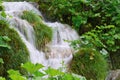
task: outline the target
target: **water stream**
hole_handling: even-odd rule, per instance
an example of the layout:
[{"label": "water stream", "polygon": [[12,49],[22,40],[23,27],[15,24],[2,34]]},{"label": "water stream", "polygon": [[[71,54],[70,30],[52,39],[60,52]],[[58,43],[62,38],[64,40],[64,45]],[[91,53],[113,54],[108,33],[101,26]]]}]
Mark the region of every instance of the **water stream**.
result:
[{"label": "water stream", "polygon": [[13,27],[19,34],[21,38],[27,47],[30,54],[30,59],[32,63],[40,63],[47,67],[48,66],[50,66],[54,68],[58,68],[62,66],[61,62],[64,61],[64,64],[67,65],[68,65],[70,61],[71,61],[73,56],[73,52],[74,52],[71,47],[70,47],[68,42],[65,42],[65,40],[74,40],[78,39],[78,35],[70,26],[66,24],[62,24],[57,22],[51,23],[52,22],[47,22],[43,21],[44,23],[45,24],[52,28],[53,32],[53,36],[52,41],[48,44],[46,44],[49,49],[48,53],[47,51],[46,53],[38,50],[37,49],[35,46],[35,38],[34,33],[35,33],[33,28],[31,24],[25,20],[21,19],[20,16],[24,13],[21,13],[25,10],[31,10],[35,12],[37,14],[41,16],[42,16],[39,10],[32,5],[27,2],[4,2],[3,4],[5,7],[5,12],[8,14],[7,18],[10,23],[12,29]]}]

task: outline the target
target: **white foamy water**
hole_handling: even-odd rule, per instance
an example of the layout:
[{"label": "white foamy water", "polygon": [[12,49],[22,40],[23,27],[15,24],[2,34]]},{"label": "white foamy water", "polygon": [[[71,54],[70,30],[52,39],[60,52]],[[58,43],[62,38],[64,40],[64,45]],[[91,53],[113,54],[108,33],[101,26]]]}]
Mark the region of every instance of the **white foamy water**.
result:
[{"label": "white foamy water", "polygon": [[27,21],[20,18],[21,15],[24,10],[29,10],[27,11],[31,10],[38,14],[39,15],[41,15],[41,13],[32,5],[26,2],[4,2],[3,5],[5,6],[5,10],[8,15],[9,15],[8,17],[8,21],[9,21],[11,26],[18,32],[23,41],[27,47],[30,54],[30,59],[32,63],[40,63],[47,67],[48,66],[50,66],[54,68],[58,68],[62,66],[61,62],[64,61],[65,66],[66,65],[70,64],[69,63],[72,59],[73,51],[71,47],[70,47],[68,42],[65,41],[68,40],[74,40],[78,39],[78,36],[76,32],[69,26],[65,24],[63,24],[56,22],[52,23],[44,22],[43,20],[44,24],[45,24],[52,28],[53,32],[53,37],[52,41],[48,44],[46,44],[46,47],[50,50],[46,52],[43,52],[39,50],[38,51],[36,47],[35,46],[35,37],[34,33],[35,33],[33,28]]}]

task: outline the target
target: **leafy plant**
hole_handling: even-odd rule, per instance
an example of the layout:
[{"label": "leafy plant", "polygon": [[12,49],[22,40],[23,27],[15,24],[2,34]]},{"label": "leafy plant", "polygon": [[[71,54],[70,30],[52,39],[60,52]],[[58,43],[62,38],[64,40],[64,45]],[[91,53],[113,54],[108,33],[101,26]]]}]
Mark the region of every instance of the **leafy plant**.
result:
[{"label": "leafy plant", "polygon": [[[98,1],[94,0],[73,0],[75,1],[67,0],[61,0],[63,1],[57,0],[47,0],[46,2],[41,0],[39,0],[38,4],[40,5],[40,10],[42,10],[46,15],[46,17],[47,15],[49,20],[50,18],[54,21],[55,20],[59,20],[59,21],[67,23],[71,25],[77,30],[80,35],[86,32],[86,31],[90,31],[90,30],[95,28],[96,26],[105,25],[105,24],[108,25],[118,25],[115,27],[119,26],[120,20],[119,22],[120,12],[119,7],[120,1],[118,0],[110,1],[112,0],[96,0]],[[89,24],[93,26],[89,26],[86,28],[85,26],[89,25]],[[46,12],[47,10],[48,14]]]},{"label": "leafy plant", "polygon": [[9,75],[9,77],[13,80],[17,80],[15,79],[20,80],[28,80],[26,78],[19,73],[19,71],[17,71],[10,69],[12,70],[9,70],[7,71]]},{"label": "leafy plant", "polygon": [[120,57],[116,56],[120,48],[119,46],[119,42],[118,42],[120,38],[119,35],[119,33],[117,31],[118,27],[117,29],[116,26],[112,25],[107,25],[103,26],[95,26],[97,27],[92,30],[88,32],[87,32],[81,36],[79,40],[73,41],[71,44],[74,48],[79,50],[81,47],[84,48],[92,48],[102,53],[103,54],[105,53],[101,51],[103,50],[103,49],[109,53],[108,55],[107,53],[107,60],[111,59],[111,64],[110,64],[112,67],[112,69],[118,68],[120,67],[119,62],[118,60],[115,60],[119,58]]},{"label": "leafy plant", "polygon": [[[22,75],[19,73],[20,72],[12,69],[7,71],[9,75],[9,78],[12,80],[17,80],[15,79],[22,80],[29,80],[27,79],[34,80],[86,80],[85,77],[80,76],[75,74],[67,73],[62,72],[58,70],[50,68],[50,66],[48,69],[40,71],[42,70],[39,70],[43,68],[44,67],[40,64],[33,64],[30,62],[26,62],[28,63],[22,64],[22,67],[28,71],[28,75]],[[48,77],[44,78],[44,76],[45,76],[48,75]],[[3,80],[5,79],[3,78],[2,78]],[[43,74],[45,75],[40,75]]]}]

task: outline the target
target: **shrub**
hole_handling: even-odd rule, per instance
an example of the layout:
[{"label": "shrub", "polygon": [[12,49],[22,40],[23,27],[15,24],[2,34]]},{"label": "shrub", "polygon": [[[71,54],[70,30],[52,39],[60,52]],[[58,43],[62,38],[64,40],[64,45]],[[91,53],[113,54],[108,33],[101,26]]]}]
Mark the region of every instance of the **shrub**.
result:
[{"label": "shrub", "polygon": [[95,80],[105,80],[105,79],[107,72],[107,65],[106,61],[100,53],[96,51],[91,48],[82,48],[76,53],[75,54],[72,61],[70,65],[71,65],[70,68],[70,70],[74,73],[85,76],[87,80],[92,80],[90,79]]},{"label": "shrub", "polygon": [[107,61],[111,63],[109,64],[111,69],[118,69],[120,68],[119,53],[120,49],[119,44],[120,44],[119,42],[120,38],[119,34],[120,35],[117,31],[118,29],[117,30],[116,26],[112,25],[108,25],[104,26],[100,25],[102,26],[95,26],[97,27],[92,30],[83,34],[80,38],[79,40],[73,41],[72,41],[71,45],[76,49],[80,49],[81,47],[84,48],[92,48],[102,53],[103,54],[105,53],[101,50],[104,50],[108,53],[106,57],[107,60],[110,59],[110,61]]}]

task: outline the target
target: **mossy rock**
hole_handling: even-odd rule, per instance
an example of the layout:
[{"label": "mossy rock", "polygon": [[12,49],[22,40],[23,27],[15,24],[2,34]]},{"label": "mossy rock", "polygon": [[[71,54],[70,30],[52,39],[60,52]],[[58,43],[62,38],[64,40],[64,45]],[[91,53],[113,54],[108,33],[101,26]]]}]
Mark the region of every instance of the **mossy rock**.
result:
[{"label": "mossy rock", "polygon": [[40,16],[39,16],[33,12],[31,11],[24,11],[22,17],[21,15],[22,19],[23,19],[27,20],[30,24],[31,22],[32,27],[33,26],[35,33],[35,39],[37,47],[39,50],[43,50],[44,52],[45,46],[45,45],[51,41],[52,39],[52,29],[43,23],[43,22]]},{"label": "mossy rock", "polygon": [[[8,23],[6,23],[8,22],[4,20],[0,20],[0,36],[8,36],[11,40],[8,42],[6,43],[12,48],[10,49],[4,48],[0,48],[0,58],[2,58],[4,62],[4,64],[2,66],[4,67],[4,71],[3,74],[0,75],[3,76],[3,75],[6,76],[7,74],[7,70],[11,69],[15,69],[20,70],[21,63],[24,63],[28,61],[28,58],[29,54],[27,49],[25,45],[19,36],[19,34],[12,28],[10,28]],[[1,73],[1,68],[0,71]]]},{"label": "mossy rock", "polygon": [[70,70],[74,73],[85,76],[87,79],[88,80],[105,80],[107,72],[107,63],[103,56],[98,52],[92,49],[86,48],[82,48],[76,53],[75,54],[72,61],[70,65]]}]

